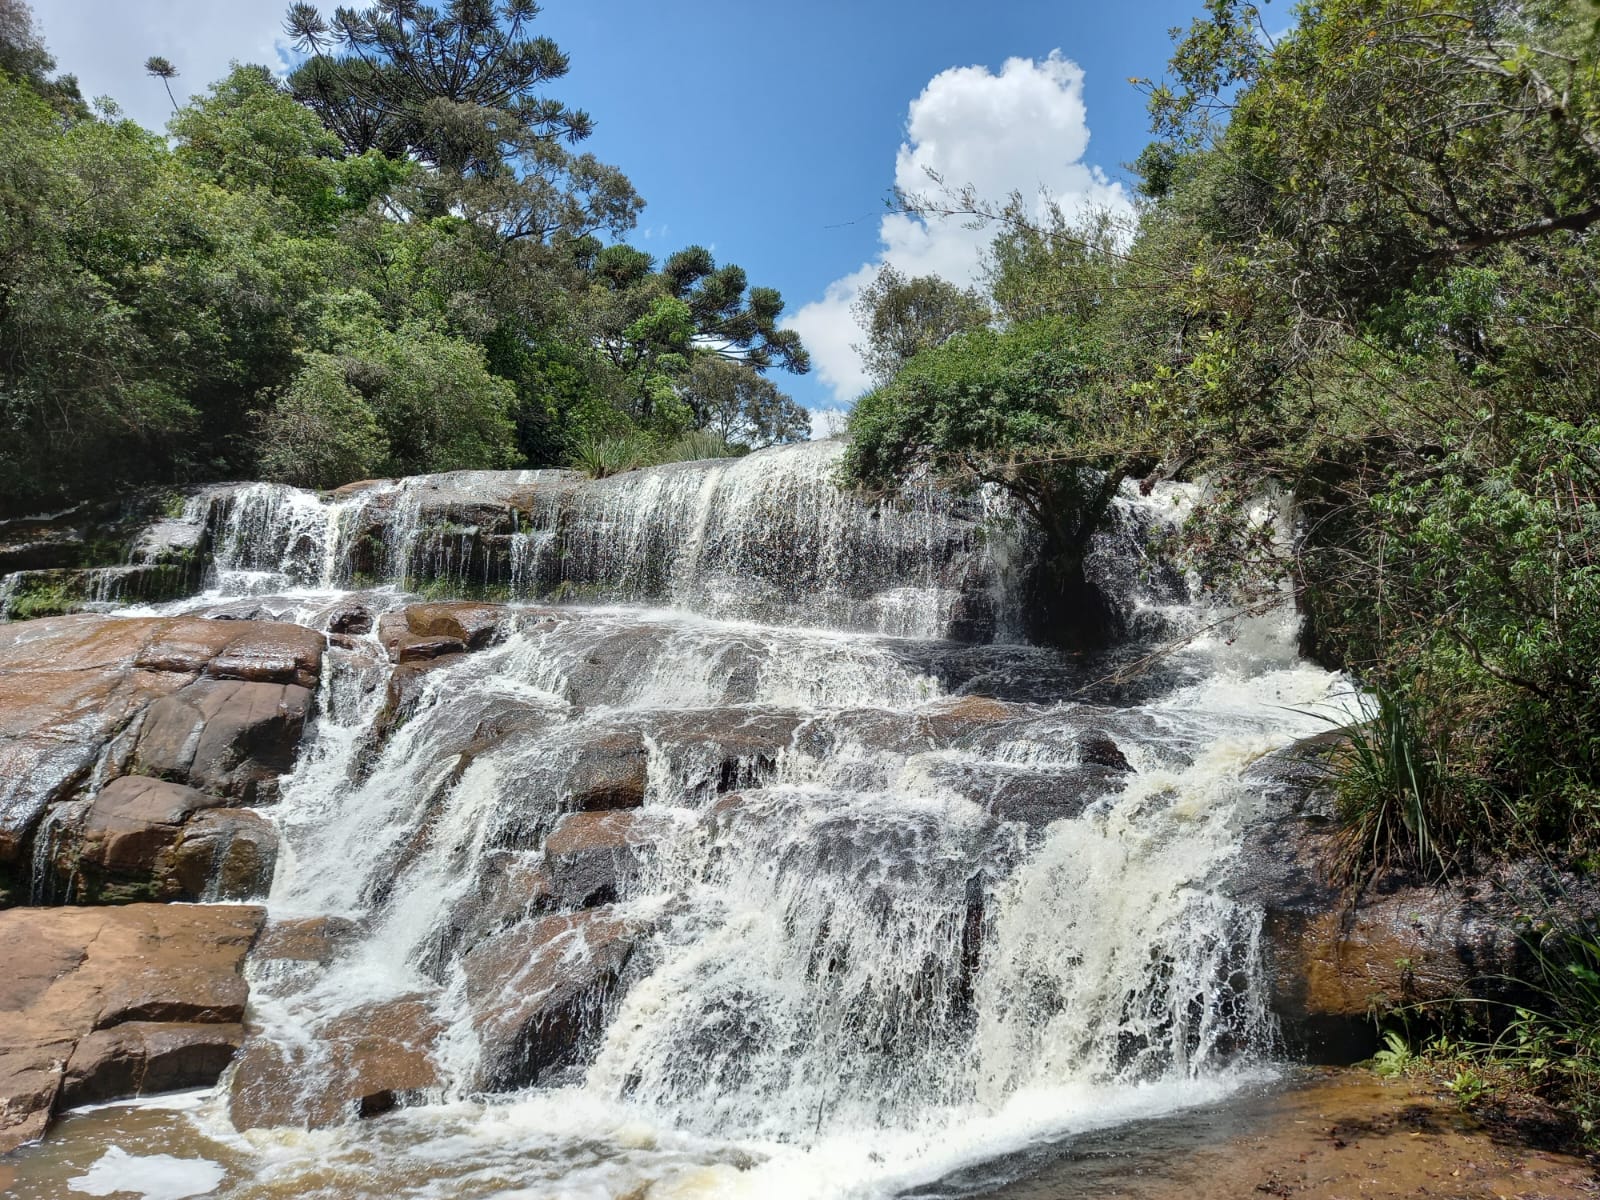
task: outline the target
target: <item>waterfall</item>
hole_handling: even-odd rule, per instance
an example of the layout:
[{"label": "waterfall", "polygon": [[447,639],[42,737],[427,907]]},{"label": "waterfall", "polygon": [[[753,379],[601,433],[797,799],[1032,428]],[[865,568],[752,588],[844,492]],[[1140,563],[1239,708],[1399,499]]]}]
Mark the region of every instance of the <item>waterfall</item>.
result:
[{"label": "waterfall", "polygon": [[[832,488],[838,446],[821,444],[582,482],[567,472],[465,473],[362,485],[327,497],[267,484],[220,489],[207,498],[216,556],[207,600],[290,592],[299,620],[321,620],[341,602],[396,609],[404,596],[339,590],[378,583],[510,598],[487,648],[394,668],[379,632],[335,638],[324,671],[318,724],[270,814],[283,841],[268,907],[274,921],[334,931],[325,953],[252,963],[252,1042],[219,1095],[187,1117],[215,1160],[245,1163],[218,1196],[434,1197],[597,1196],[892,1197],[1042,1140],[1217,1098],[1266,1071],[1275,1045],[1260,961],[1260,916],[1218,888],[1237,849],[1249,762],[1314,731],[1342,681],[1296,658],[1291,614],[1220,621],[1151,545],[1194,498],[1185,487],[1126,492],[1089,562],[1140,638],[1193,635],[1132,686],[1115,667],[1150,648],[1148,640],[1097,661],[1018,644],[1007,623],[1030,546],[1001,503],[926,489],[877,507]],[[348,1083],[348,1039],[403,1019],[429,1066],[394,1086],[395,1113],[357,1122],[354,1099],[328,1119],[328,1098]],[[232,1119],[264,1105],[290,1126],[236,1133]]]},{"label": "waterfall", "polygon": [[250,484],[212,492],[215,549],[214,588],[218,595],[263,594],[290,589],[347,587],[355,583],[439,586],[515,599],[666,604],[712,616],[926,637],[1015,637],[1013,592],[1030,548],[1004,504],[989,494],[958,499],[930,485],[915,486],[894,501],[872,504],[834,486],[841,444],[821,442],[730,459],[676,464],[590,481],[565,471],[461,472],[356,486],[327,497],[282,485]]}]

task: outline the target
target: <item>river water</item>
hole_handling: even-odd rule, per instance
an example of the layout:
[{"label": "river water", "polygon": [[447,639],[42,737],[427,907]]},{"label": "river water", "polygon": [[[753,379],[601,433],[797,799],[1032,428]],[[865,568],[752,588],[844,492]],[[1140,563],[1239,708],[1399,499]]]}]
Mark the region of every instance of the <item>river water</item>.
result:
[{"label": "river water", "polygon": [[[403,481],[329,499],[260,484],[197,498],[217,540],[210,592],[160,611],[266,612],[326,626],[336,611],[396,609],[423,575],[432,595],[497,588],[509,602],[493,645],[418,675],[398,723],[378,633],[347,637],[328,654],[315,733],[269,811],[284,844],[268,904],[272,919],[335,918],[350,933],[327,962],[253,964],[252,1022],[292,1069],[190,1098],[83,1113],[17,1161],[16,1196],[264,1197],[884,1197],[911,1193],[1043,1142],[1214,1101],[1273,1073],[1273,1024],[1261,975],[1259,915],[1222,894],[1248,798],[1242,768],[1342,712],[1345,682],[1297,658],[1290,613],[1231,619],[1194,597],[1150,547],[1196,497],[1184,487],[1125,497],[1092,566],[1122,609],[1131,637],[1114,655],[1083,660],[1020,644],[1015,622],[1028,541],[998,503],[923,490],[899,506],[868,507],[832,488],[837,448],[826,444],[583,484],[547,472]],[[439,1077],[389,1115],[319,1128],[234,1128],[229,1105],[249,1086],[310,1123],[327,1087],[326,1033],[389,1003],[423,1008]],[[580,774],[620,745],[643,755],[642,807],[628,809],[629,851],[604,882],[568,881],[547,841],[571,817]],[[499,1013],[606,961],[607,984],[576,1009],[576,1048],[548,1064],[500,1038]],[[511,882],[538,874],[556,884],[540,911],[496,904]],[[519,516],[496,542],[473,499],[515,493]],[[528,932],[564,912],[570,919],[553,955]]]}]

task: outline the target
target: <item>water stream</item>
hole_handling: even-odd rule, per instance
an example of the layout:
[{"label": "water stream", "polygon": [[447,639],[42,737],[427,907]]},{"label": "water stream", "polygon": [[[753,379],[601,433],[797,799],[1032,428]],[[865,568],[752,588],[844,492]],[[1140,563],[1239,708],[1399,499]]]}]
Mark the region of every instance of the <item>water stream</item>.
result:
[{"label": "water stream", "polygon": [[[1222,623],[1150,554],[1145,534],[1190,498],[1181,488],[1125,497],[1095,567],[1142,636],[1204,630],[1131,684],[1115,670],[1148,647],[1089,662],[1018,644],[1012,619],[1029,547],[998,503],[923,490],[898,507],[870,508],[831,487],[836,447],[810,446],[726,464],[692,464],[584,486],[550,473],[443,477],[371,486],[333,499],[257,484],[209,497],[217,560],[208,593],[178,608],[243,608],[322,624],[339,607],[394,608],[420,576],[513,601],[493,645],[411,678],[399,709],[376,632],[330,649],[315,735],[270,813],[285,843],[268,905],[274,920],[334,918],[347,934],[327,962],[255,962],[251,1018],[292,1069],[264,1077],[268,1104],[309,1118],[325,1100],[329,1032],[401,1004],[433,1032],[438,1077],[387,1116],[319,1129],[233,1129],[228,1089],[134,1122],[163,1132],[80,1141],[84,1163],[115,1150],[130,1193],[154,1148],[213,1165],[217,1197],[872,1197],[896,1195],[1045,1139],[1211,1101],[1272,1070],[1273,1031],[1260,972],[1259,917],[1217,890],[1238,845],[1242,768],[1267,751],[1317,730],[1342,681],[1298,659],[1288,613]],[[517,1035],[517,1014],[573,979],[601,980],[560,1011],[569,1052],[546,1060]],[[619,802],[612,778],[639,769],[642,801]]]}]

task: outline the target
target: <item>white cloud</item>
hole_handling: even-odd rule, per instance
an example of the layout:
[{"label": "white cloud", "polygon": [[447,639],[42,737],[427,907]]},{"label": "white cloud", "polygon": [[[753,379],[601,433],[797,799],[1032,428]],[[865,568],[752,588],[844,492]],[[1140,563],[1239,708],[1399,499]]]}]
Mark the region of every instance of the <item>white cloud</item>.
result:
[{"label": "white cloud", "polygon": [[276,69],[286,65],[289,48],[281,28],[288,0],[31,0],[41,30],[60,71],[76,74],[86,99],[108,94],[132,118],[154,130],[163,130],[172,108],[160,82],[145,75],[142,64],[153,54],[168,57],[181,72],[172,89],[181,102],[226,75],[231,60],[261,63]]},{"label": "white cloud", "polygon": [[[935,76],[910,106],[906,134],[896,160],[895,186],[912,193],[930,191],[929,170],[938,174],[952,188],[973,187],[980,197],[1001,202],[1013,191],[1050,198],[1068,212],[1088,206],[1127,208],[1130,202],[1122,186],[1082,160],[1089,144],[1081,67],[1056,51],[1043,60],[1011,58],[996,75],[983,66],[953,68]],[[823,298],[798,309],[790,324],[801,333],[820,377],[840,404],[850,404],[867,386],[867,376],[852,345],[863,337],[849,311],[852,301],[886,263],[910,275],[936,274],[960,285],[975,281],[994,230],[968,229],[962,217],[921,219],[893,212],[881,220],[879,257],[829,285]]]}]

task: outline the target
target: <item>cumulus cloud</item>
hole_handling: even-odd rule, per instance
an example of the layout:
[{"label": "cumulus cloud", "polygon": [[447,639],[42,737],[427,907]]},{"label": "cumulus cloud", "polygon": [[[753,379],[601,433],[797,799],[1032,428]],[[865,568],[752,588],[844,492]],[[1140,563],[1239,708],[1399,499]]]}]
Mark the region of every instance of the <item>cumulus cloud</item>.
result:
[{"label": "cumulus cloud", "polygon": [[[982,66],[954,68],[935,76],[910,106],[906,134],[896,160],[895,186],[911,194],[930,190],[930,171],[955,188],[971,186],[980,197],[1002,202],[1013,191],[1061,206],[1067,213],[1087,207],[1128,208],[1130,201],[1123,187],[1083,160],[1089,143],[1081,67],[1056,51],[1043,60],[1011,58],[997,74]],[[893,212],[881,219],[879,257],[829,285],[823,297],[798,310],[790,323],[801,333],[820,377],[841,404],[851,403],[867,386],[868,378],[853,345],[863,337],[850,312],[851,303],[886,263],[909,275],[935,274],[962,285],[976,281],[993,230],[970,230],[962,217],[924,219]]]},{"label": "cumulus cloud", "polygon": [[150,55],[167,56],[181,72],[172,89],[180,101],[226,75],[231,60],[261,63],[276,69],[287,65],[289,48],[281,27],[287,0],[31,0],[49,50],[57,58],[59,70],[77,75],[85,97],[111,96],[129,117],[154,130],[162,130],[172,108],[160,83],[144,74],[143,64]]}]

